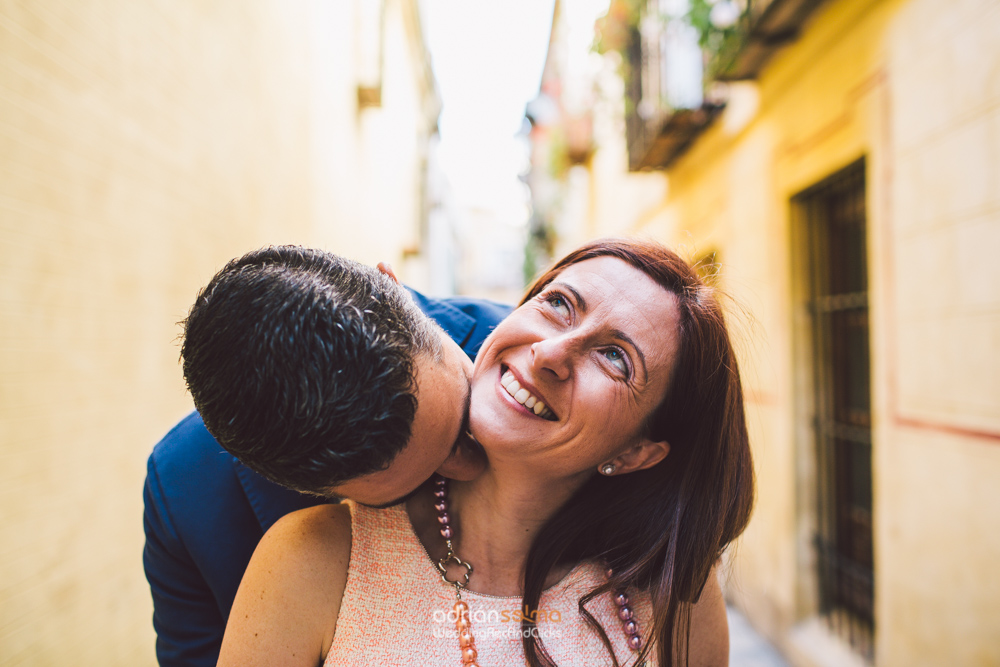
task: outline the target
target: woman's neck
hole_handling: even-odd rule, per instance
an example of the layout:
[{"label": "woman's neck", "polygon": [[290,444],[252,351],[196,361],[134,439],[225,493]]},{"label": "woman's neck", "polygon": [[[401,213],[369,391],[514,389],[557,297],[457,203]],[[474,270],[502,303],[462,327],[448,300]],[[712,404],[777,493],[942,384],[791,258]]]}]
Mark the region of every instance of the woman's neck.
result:
[{"label": "woman's neck", "polygon": [[[454,534],[452,540],[456,555],[474,567],[469,587],[473,591],[494,595],[520,595],[522,591],[522,575],[528,552],[539,532],[552,515],[566,502],[582,481],[546,482],[520,474],[505,475],[488,468],[479,478],[470,482],[450,482],[448,492],[448,510]],[[433,559],[438,560],[446,555],[445,541],[441,534],[431,488],[423,488],[407,502],[407,508],[418,536]],[[552,570],[545,585],[549,587],[565,575],[567,568]]]}]

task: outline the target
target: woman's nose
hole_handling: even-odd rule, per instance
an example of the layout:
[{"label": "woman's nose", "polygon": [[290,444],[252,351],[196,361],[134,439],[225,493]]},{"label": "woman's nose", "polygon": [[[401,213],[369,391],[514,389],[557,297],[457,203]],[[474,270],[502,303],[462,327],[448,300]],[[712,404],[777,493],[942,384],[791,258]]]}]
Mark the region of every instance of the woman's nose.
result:
[{"label": "woman's nose", "polygon": [[575,345],[572,339],[567,336],[558,336],[539,341],[531,345],[531,363],[536,373],[546,372],[560,381],[570,378],[572,367],[572,356]]}]

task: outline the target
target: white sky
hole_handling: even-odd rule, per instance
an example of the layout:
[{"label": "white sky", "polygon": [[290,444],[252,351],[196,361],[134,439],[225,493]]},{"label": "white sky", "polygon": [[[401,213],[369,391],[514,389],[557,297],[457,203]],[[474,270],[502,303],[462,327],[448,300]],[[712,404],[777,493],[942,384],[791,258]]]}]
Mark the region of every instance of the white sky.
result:
[{"label": "white sky", "polygon": [[423,0],[424,27],[443,106],[440,122],[440,161],[459,207],[485,209],[495,212],[498,218],[512,224],[525,224],[528,212],[525,186],[516,178],[527,166],[526,146],[515,138],[521,127],[526,103],[537,95],[548,44],[554,0]]}]

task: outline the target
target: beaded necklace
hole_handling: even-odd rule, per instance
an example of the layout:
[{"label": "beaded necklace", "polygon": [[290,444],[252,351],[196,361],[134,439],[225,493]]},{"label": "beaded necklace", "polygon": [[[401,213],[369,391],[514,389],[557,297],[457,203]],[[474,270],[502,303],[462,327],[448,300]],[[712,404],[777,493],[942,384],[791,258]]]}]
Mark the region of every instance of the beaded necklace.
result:
[{"label": "beaded necklace", "polygon": [[[462,560],[455,552],[452,541],[454,532],[450,524],[450,516],[448,512],[448,483],[445,477],[436,476],[434,495],[436,499],[434,506],[438,513],[437,519],[441,526],[440,533],[446,542],[447,552],[436,564],[445,583],[454,587],[456,599],[453,609],[456,615],[456,626],[463,665],[467,667],[478,667],[474,636],[472,632],[468,604],[462,599],[461,590],[467,588],[473,568],[471,564]],[[643,644],[638,623],[629,604],[629,596],[623,591],[616,591],[613,596],[628,646],[635,652],[641,651]],[[447,579],[447,568],[450,563],[465,569],[465,573],[454,580]],[[609,569],[605,572],[609,579],[613,576],[613,571]]]}]

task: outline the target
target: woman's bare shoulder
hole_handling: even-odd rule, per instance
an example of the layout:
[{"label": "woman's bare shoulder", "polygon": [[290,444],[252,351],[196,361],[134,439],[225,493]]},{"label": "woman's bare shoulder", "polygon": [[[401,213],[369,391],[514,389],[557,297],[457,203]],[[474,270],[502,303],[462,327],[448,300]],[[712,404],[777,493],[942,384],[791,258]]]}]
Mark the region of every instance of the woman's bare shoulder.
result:
[{"label": "woman's bare shoulder", "polygon": [[346,583],[351,549],[351,522],[350,507],[339,504],[317,506],[294,512],[277,521],[266,533],[255,551],[236,596],[223,642],[219,665],[254,665],[258,664],[315,665],[322,661],[331,643]]},{"label": "woman's bare shoulder", "polygon": [[293,512],[282,517],[269,529],[262,539],[259,547],[297,558],[309,558],[317,555],[324,556],[338,555],[345,553],[349,556],[351,540],[351,515],[349,506],[341,503],[332,503],[314,506]]},{"label": "woman's bare shoulder", "polygon": [[350,508],[344,504],[326,504],[300,510],[284,516],[267,531],[255,552],[251,565],[259,558],[262,562],[254,568],[257,574],[263,574],[269,586],[282,585],[286,594],[293,595],[305,603],[310,603],[316,612],[337,614],[345,588],[350,558],[352,533]]},{"label": "woman's bare shoulder", "polygon": [[729,635],[725,604],[719,580],[719,563],[717,562],[711,571],[699,599],[691,608],[691,622],[689,640],[689,667],[723,667],[728,664],[729,650]]}]

